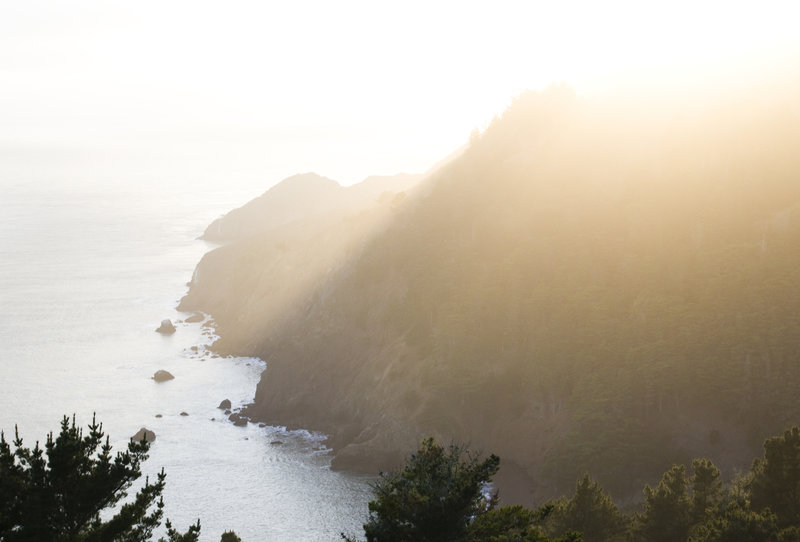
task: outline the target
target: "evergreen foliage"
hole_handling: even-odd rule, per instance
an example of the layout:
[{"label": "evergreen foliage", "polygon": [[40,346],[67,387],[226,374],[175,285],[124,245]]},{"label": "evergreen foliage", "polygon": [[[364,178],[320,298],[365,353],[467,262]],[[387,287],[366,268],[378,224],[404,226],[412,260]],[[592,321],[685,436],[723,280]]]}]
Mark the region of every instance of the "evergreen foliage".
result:
[{"label": "evergreen foliage", "polygon": [[[369,503],[369,520],[363,527],[367,542],[583,542],[582,534],[571,531],[556,540],[542,533],[541,523],[552,511],[550,506],[534,512],[521,506],[497,506],[497,495],[489,496],[484,491],[499,467],[499,458],[493,454],[484,459],[457,445],[441,446],[430,437],[422,441],[417,452],[412,454],[403,468],[391,473],[382,473],[381,478],[374,486],[375,499]],[[356,541],[342,534],[342,538],[350,542]]]},{"label": "evergreen foliage", "polygon": [[723,514],[713,517],[697,528],[697,535],[691,540],[695,542],[777,542],[779,538],[776,516],[767,510],[759,513],[745,507],[735,501],[727,507]]},{"label": "evergreen foliage", "polygon": [[753,508],[757,510],[768,508],[775,513],[781,526],[800,525],[800,428],[795,426],[780,435],[769,439],[764,443],[764,458],[755,460],[752,469],[751,491]]},{"label": "evergreen foliage", "polygon": [[[657,487],[645,486],[641,512],[624,515],[596,481],[585,475],[577,482],[573,496],[548,503],[536,510],[518,506],[498,506],[497,496],[487,499],[481,492],[498,468],[499,461],[495,455],[486,460],[470,455],[465,448],[452,446],[447,449],[430,439],[424,440],[418,452],[412,455],[403,469],[382,477],[375,487],[375,499],[369,504],[370,516],[364,529],[368,542],[454,541],[473,542],[576,542],[800,542],[800,522],[791,518],[793,493],[786,488],[791,487],[793,473],[800,468],[800,454],[792,454],[800,432],[795,426],[782,435],[765,441],[765,458],[755,461],[749,474],[726,486],[722,483],[719,469],[708,459],[694,459],[689,476],[685,465],[674,465],[664,473]],[[782,510],[783,516],[771,510]]]},{"label": "evergreen foliage", "polygon": [[486,512],[491,502],[482,492],[483,487],[499,469],[499,457],[492,455],[485,459],[471,455],[462,447],[455,445],[445,447],[428,438],[423,441],[419,449],[401,470],[383,474],[374,489],[376,497],[369,505],[370,517],[364,528],[367,541],[395,542],[414,540],[422,542],[448,541],[454,542],[467,540],[468,527],[472,519]]},{"label": "evergreen foliage", "polygon": [[469,526],[469,542],[509,542],[513,541],[528,542],[544,542],[550,539],[543,535],[538,525],[538,519],[535,512],[519,505],[495,507],[476,517]]},{"label": "evergreen foliage", "polygon": [[664,474],[656,489],[646,486],[644,490],[645,498],[645,511],[639,518],[639,530],[642,541],[653,542],[673,542],[686,540],[691,524],[691,501],[688,495],[684,465],[675,465]]},{"label": "evergreen foliage", "polygon": [[716,513],[724,498],[722,483],[719,470],[709,459],[694,459],[692,463],[693,475],[690,480],[691,492],[691,516],[693,524],[701,523]]},{"label": "evergreen foliage", "polygon": [[[76,425],[74,415],[71,421],[65,416],[62,420],[59,434],[55,438],[50,432],[42,449],[38,441],[33,449],[25,447],[16,430],[12,444],[7,442],[4,434],[0,432],[0,542],[137,542],[150,540],[153,532],[160,525],[163,515],[163,493],[166,475],[162,469],[153,482],[148,478],[131,500],[125,501],[131,484],[141,476],[141,464],[148,458],[149,442],[129,442],[127,450],[113,455],[108,439],[94,417],[86,433]],[[199,538],[200,526],[199,521],[184,533],[175,530],[167,519],[167,539],[161,542],[196,542]]]},{"label": "evergreen foliage", "polygon": [[600,542],[620,539],[625,532],[627,526],[627,522],[612,499],[603,490],[596,481],[592,480],[587,473],[578,482],[572,498],[558,500],[548,521],[551,530],[557,534],[564,534],[570,531],[581,533],[585,542]]}]

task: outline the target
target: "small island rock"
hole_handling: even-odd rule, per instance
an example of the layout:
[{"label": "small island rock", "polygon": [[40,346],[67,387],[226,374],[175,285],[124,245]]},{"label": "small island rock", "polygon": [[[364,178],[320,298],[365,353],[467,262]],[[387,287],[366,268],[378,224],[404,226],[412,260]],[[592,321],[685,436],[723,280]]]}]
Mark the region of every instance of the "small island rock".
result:
[{"label": "small island rock", "polygon": [[225,399],[219,404],[218,408],[224,410],[231,409],[232,405],[230,400],[229,399]]},{"label": "small island rock", "polygon": [[180,416],[189,416],[189,414],[187,412],[183,411],[180,414]]},{"label": "small island rock", "polygon": [[146,428],[142,427],[135,435],[130,438],[136,442],[140,442],[144,440],[148,442],[152,442],[156,440],[156,436],[154,432]]},{"label": "small island rock", "polygon": [[171,320],[167,319],[161,321],[161,323],[159,327],[154,331],[156,331],[163,334],[168,335],[175,333],[176,329]]},{"label": "small island rock", "polygon": [[162,382],[174,379],[174,376],[166,370],[159,370],[154,373],[152,379],[158,382]]},{"label": "small island rock", "polygon": [[229,420],[233,422],[233,425],[239,427],[246,426],[248,422],[248,418],[236,412],[234,412],[229,416]]}]

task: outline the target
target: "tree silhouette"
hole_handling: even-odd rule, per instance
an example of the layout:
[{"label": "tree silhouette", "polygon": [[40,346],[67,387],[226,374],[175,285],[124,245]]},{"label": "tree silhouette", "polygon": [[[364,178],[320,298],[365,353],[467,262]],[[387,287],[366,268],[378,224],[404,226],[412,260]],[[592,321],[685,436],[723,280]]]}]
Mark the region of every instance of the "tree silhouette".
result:
[{"label": "tree silhouette", "polygon": [[[112,448],[99,423],[93,418],[86,434],[76,424],[74,415],[71,421],[64,416],[58,436],[48,435],[43,449],[37,442],[33,449],[25,448],[16,428],[14,441],[10,445],[0,432],[0,540],[7,542],[69,542],[142,541],[149,540],[163,518],[163,493],[166,475],[163,469],[152,482],[148,477],[130,501],[123,503],[131,484],[141,476],[141,465],[147,458],[150,445],[147,441],[130,441],[126,450],[112,457]],[[168,542],[197,542],[200,530],[199,521],[184,533],[177,532],[167,520]],[[108,520],[102,520],[101,513],[107,518],[110,511],[116,511]]]}]

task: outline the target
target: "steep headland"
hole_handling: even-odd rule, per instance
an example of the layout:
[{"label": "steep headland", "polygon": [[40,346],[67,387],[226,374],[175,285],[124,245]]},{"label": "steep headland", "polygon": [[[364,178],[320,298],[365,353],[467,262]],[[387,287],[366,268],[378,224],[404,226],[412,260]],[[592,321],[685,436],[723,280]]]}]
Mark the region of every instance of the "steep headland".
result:
[{"label": "steep headland", "polygon": [[716,104],[670,114],[625,110],[579,99],[566,88],[556,88],[523,94],[460,156],[427,178],[425,188],[407,197],[393,196],[359,217],[309,229],[281,226],[223,247],[204,256],[183,307],[211,312],[220,327],[220,348],[268,361],[249,414],[267,422],[326,431],[337,449],[333,466],[373,470],[391,468],[427,434],[499,454],[505,466],[534,479],[537,497],[562,492],[587,470],[617,496],[627,496],[655,480],[671,462],[708,455],[729,474],[736,468],[746,468],[765,437],[800,419],[800,249],[800,121],[790,108]]},{"label": "steep headland", "polygon": [[267,334],[275,333],[290,312],[308,304],[312,292],[356,257],[368,239],[379,233],[407,196],[419,189],[423,175],[372,176],[355,185],[344,187],[334,181],[310,172],[285,179],[257,198],[214,221],[201,238],[224,244],[206,254],[196,268],[188,294],[180,301],[179,310],[188,311],[202,310],[212,315],[221,338],[213,345],[219,352],[256,352]]},{"label": "steep headland", "polygon": [[392,194],[402,192],[412,187],[421,179],[421,175],[401,174],[390,176],[372,176],[352,186],[343,187],[333,180],[311,173],[306,173],[289,177],[276,185],[259,197],[219,218],[210,224],[202,236],[205,240],[227,242],[263,234],[288,225],[296,226],[313,221],[334,221],[369,208],[384,194]]}]

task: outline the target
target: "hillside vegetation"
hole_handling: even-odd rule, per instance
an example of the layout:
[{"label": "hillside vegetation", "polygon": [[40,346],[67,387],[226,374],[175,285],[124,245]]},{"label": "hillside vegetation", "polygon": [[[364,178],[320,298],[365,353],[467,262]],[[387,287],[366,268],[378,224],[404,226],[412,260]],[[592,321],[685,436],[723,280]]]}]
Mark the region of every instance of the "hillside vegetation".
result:
[{"label": "hillside vegetation", "polygon": [[[701,456],[711,458],[727,475],[749,464],[765,438],[800,419],[800,214],[800,120],[787,108],[741,103],[670,110],[598,103],[580,99],[567,88],[522,94],[462,155],[429,177],[417,194],[387,202],[380,227],[342,248],[347,220],[317,236],[300,239],[281,255],[277,231],[229,245],[204,257],[185,306],[209,311],[218,321],[224,350],[263,357],[268,363],[249,414],[266,421],[328,432],[337,451],[334,466],[369,470],[397,465],[423,434],[469,443],[474,449],[491,450],[534,479],[537,497],[564,493],[583,472],[589,472],[616,497],[631,497],[673,463]],[[281,308],[267,319],[259,317],[269,306]],[[291,300],[265,294],[291,290]],[[215,280],[203,282],[203,274],[213,266]]]}]

